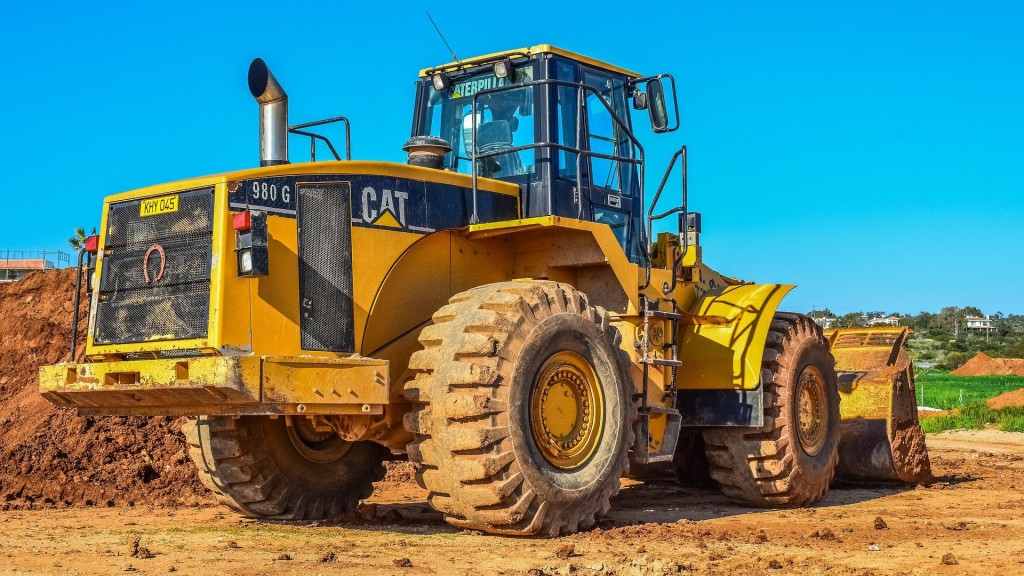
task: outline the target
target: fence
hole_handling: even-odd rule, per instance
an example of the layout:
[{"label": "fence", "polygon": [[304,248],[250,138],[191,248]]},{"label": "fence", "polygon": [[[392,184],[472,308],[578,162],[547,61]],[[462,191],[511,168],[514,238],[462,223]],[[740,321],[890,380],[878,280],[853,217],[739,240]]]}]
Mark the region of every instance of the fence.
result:
[{"label": "fence", "polygon": [[62,269],[71,265],[71,256],[68,252],[58,251],[4,250],[0,250],[0,282],[11,282],[19,279],[29,272],[40,270]]}]

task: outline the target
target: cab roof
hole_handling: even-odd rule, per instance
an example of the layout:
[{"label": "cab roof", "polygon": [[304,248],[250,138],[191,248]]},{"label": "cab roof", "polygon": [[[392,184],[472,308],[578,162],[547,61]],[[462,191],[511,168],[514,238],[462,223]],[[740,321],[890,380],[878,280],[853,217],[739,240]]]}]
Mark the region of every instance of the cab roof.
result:
[{"label": "cab roof", "polygon": [[497,60],[505,56],[514,57],[530,56],[543,53],[557,54],[582,63],[615,73],[623,74],[631,78],[640,78],[644,76],[633,71],[609,64],[605,62],[547,44],[542,44],[527,48],[522,48],[510,50],[479,56],[420,70],[419,77],[426,77],[435,72],[456,70],[470,67],[476,64],[480,64]]}]

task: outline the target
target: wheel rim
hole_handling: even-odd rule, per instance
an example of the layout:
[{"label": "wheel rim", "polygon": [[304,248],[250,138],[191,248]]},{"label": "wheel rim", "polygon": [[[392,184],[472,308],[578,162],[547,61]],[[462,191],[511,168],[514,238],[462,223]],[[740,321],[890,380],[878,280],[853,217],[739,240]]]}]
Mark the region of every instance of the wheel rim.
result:
[{"label": "wheel rim", "polygon": [[797,403],[798,436],[802,449],[810,456],[816,455],[824,446],[827,437],[828,421],[828,413],[824,379],[818,369],[813,366],[807,366],[802,371],[798,380]]},{"label": "wheel rim", "polygon": [[530,421],[533,438],[541,454],[548,463],[560,469],[573,469],[579,467],[591,457],[599,444],[604,420],[604,399],[600,384],[592,367],[581,355],[563,350],[554,354],[546,360],[539,371],[531,392],[530,405]]},{"label": "wheel rim", "polygon": [[286,427],[288,436],[292,445],[301,456],[314,463],[325,464],[332,463],[342,458],[348,451],[353,443],[342,440],[334,431],[317,431],[309,419],[304,417],[287,417]]}]

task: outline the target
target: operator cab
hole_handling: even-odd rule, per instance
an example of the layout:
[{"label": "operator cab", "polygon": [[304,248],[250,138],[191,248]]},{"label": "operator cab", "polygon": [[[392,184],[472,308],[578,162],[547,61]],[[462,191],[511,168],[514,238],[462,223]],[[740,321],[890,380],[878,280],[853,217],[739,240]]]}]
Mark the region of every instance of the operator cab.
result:
[{"label": "operator cab", "polygon": [[[641,264],[645,241],[642,222],[643,149],[633,134],[629,109],[631,96],[635,107],[645,108],[648,95],[660,98],[650,110],[655,132],[668,131],[661,81],[547,45],[475,58],[420,71],[412,136],[429,136],[445,140],[452,149],[444,156],[443,169],[484,177],[507,181],[520,185],[522,218],[555,215],[609,224],[630,260]],[[647,84],[649,95],[638,90],[640,84]],[[656,125],[654,111],[660,114]]]}]

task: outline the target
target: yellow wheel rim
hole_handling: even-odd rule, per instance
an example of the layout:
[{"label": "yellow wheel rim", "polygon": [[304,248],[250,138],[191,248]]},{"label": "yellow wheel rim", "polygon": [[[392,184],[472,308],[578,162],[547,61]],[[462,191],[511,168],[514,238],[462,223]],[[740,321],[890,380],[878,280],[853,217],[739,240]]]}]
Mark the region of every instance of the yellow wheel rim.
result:
[{"label": "yellow wheel rim", "polygon": [[820,452],[824,445],[827,436],[828,420],[828,412],[824,380],[818,369],[813,366],[807,366],[801,373],[798,382],[797,403],[798,436],[802,448],[808,455],[813,456]]},{"label": "yellow wheel rim", "polygon": [[544,458],[555,467],[562,469],[572,469],[580,466],[593,454],[599,443],[604,421],[604,399],[600,384],[592,367],[584,358],[574,352],[562,351],[554,354],[546,360],[539,371],[531,391],[530,402],[530,424],[534,440]]}]

